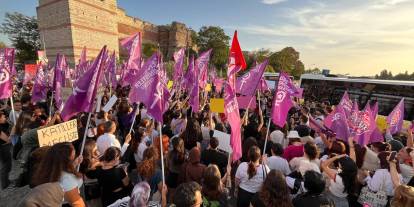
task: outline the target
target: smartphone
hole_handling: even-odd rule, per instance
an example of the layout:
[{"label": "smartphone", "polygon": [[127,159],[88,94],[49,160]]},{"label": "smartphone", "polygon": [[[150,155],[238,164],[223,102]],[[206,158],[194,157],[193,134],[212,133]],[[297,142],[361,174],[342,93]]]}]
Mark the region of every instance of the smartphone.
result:
[{"label": "smartphone", "polygon": [[389,157],[389,161],[393,161],[395,159],[397,152],[396,151],[392,151]]}]

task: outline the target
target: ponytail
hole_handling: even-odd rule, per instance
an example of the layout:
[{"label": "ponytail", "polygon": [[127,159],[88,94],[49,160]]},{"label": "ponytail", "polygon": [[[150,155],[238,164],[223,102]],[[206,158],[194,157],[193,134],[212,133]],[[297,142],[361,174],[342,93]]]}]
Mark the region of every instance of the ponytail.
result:
[{"label": "ponytail", "polygon": [[258,161],[260,158],[261,152],[260,154],[260,150],[257,146],[254,146],[250,147],[248,154],[250,161],[248,165],[248,170],[247,172],[249,176],[249,179],[256,175],[256,167],[254,163]]},{"label": "ponytail", "polygon": [[249,176],[249,180],[250,179],[256,175],[257,173],[256,167],[255,166],[253,162],[251,160],[248,165],[248,170],[247,172]]}]

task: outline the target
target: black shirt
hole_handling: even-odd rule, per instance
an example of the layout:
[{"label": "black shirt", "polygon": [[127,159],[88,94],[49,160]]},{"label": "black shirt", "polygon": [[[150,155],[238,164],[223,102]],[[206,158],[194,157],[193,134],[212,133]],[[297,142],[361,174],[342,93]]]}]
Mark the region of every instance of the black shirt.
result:
[{"label": "black shirt", "polygon": [[102,186],[103,196],[108,195],[109,195],[115,190],[124,187],[122,180],[126,177],[126,175],[125,171],[121,168],[114,167],[109,169],[102,169],[102,167],[98,167],[94,170],[92,170],[86,173],[87,177],[94,179],[98,179],[98,183]]},{"label": "black shirt", "polygon": [[311,195],[306,193],[298,195],[296,198],[294,198],[292,202],[295,207],[300,207],[304,206],[309,207],[331,207],[335,206],[333,202],[333,201],[322,195]]},{"label": "black shirt", "polygon": [[222,152],[217,150],[211,149],[206,149],[208,150],[204,150],[201,155],[201,163],[207,166],[210,164],[214,164],[217,165],[220,171],[222,177],[226,173],[226,169],[228,160],[228,157],[225,152]]}]

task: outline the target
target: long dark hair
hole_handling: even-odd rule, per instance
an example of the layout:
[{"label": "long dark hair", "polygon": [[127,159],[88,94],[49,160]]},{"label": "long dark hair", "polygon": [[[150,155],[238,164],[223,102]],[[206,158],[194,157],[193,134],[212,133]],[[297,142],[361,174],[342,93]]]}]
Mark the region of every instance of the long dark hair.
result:
[{"label": "long dark hair", "polygon": [[184,163],[185,159],[185,152],[184,143],[182,139],[178,137],[177,137],[172,140],[173,149],[171,153],[171,158],[174,164],[179,165],[183,163]]},{"label": "long dark hair", "polygon": [[337,160],[340,165],[342,170],[338,175],[341,176],[344,186],[344,193],[347,193],[348,195],[352,195],[354,194],[356,190],[357,176],[357,169],[358,169],[356,164],[351,158],[347,157],[343,157]]},{"label": "long dark hair", "polygon": [[248,156],[250,160],[250,161],[248,165],[248,170],[247,172],[249,176],[249,180],[257,174],[256,169],[256,165],[255,167],[254,162],[258,161],[259,160],[261,156],[260,149],[256,146],[252,146],[249,150]]},{"label": "long dark hair", "polygon": [[187,123],[185,130],[183,132],[180,137],[182,137],[185,145],[185,148],[189,150],[193,147],[195,146],[197,141],[202,140],[202,133],[200,125],[198,121],[194,118],[190,118]]},{"label": "long dark hair", "polygon": [[87,139],[85,142],[85,144],[83,154],[83,160],[81,164],[80,165],[80,172],[85,173],[91,167],[92,163],[93,155],[93,151],[96,145],[96,144],[95,140],[91,139]]},{"label": "long dark hair", "polygon": [[260,192],[259,195],[260,200],[263,202],[264,206],[269,207],[277,206],[284,207],[293,207],[293,206],[290,199],[290,192],[285,180],[285,177],[282,172],[275,170],[271,170],[267,175],[267,176],[263,184]]},{"label": "long dark hair", "polygon": [[131,148],[134,153],[137,153],[139,145],[141,142],[143,137],[144,131],[143,129],[139,128],[138,128],[133,135],[133,137],[131,141]]},{"label": "long dark hair", "polygon": [[20,115],[16,122],[15,129],[15,134],[19,136],[22,136],[23,132],[24,134],[25,129],[30,128],[30,127],[32,124],[32,117],[33,113],[28,111],[23,111]]},{"label": "long dark hair", "polygon": [[82,176],[75,170],[75,166],[73,166],[73,161],[71,158],[72,153],[74,154],[75,149],[71,143],[67,142],[62,142],[64,143],[59,143],[52,146],[47,152],[45,156],[42,160],[35,173],[32,180],[32,185],[37,186],[46,183],[54,182],[58,182],[63,172],[71,173],[79,177]]}]

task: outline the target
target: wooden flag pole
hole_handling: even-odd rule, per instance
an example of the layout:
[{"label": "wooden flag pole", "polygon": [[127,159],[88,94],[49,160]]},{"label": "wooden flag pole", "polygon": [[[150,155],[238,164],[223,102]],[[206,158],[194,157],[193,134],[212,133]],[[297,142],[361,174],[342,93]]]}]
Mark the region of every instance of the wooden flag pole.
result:
[{"label": "wooden flag pole", "polygon": [[263,155],[264,155],[266,150],[268,138],[270,126],[271,120],[270,116],[269,118],[267,126],[267,130],[266,133],[264,146],[263,151]]},{"label": "wooden flag pole", "polygon": [[135,114],[133,118],[133,121],[129,130],[129,133],[130,135],[133,129],[133,127],[135,123],[137,114],[139,113],[139,104],[138,102],[137,108],[135,112]]}]

